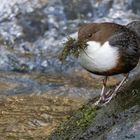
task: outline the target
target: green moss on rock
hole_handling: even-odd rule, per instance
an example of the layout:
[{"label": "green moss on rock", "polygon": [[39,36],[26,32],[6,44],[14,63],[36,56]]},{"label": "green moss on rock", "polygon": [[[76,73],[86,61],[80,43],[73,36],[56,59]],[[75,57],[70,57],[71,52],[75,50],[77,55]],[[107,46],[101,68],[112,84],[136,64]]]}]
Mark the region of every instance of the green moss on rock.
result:
[{"label": "green moss on rock", "polygon": [[96,108],[91,107],[93,106],[88,105],[84,105],[84,106],[74,113],[76,114],[66,120],[58,129],[55,133],[50,136],[50,138],[45,139],[48,140],[55,140],[53,139],[60,140],[70,140],[74,139],[78,135],[82,134],[91,123],[96,115]]},{"label": "green moss on rock", "polygon": [[[92,107],[88,104],[83,106],[82,108],[75,112],[74,112],[72,117],[68,118],[68,120],[61,125],[50,137],[45,140],[81,140],[79,139],[88,140],[86,139],[92,140],[103,139],[105,134],[107,136],[109,132],[113,132],[113,128],[116,127],[118,128],[119,126],[127,130],[131,130],[124,125],[121,125],[125,122],[127,123],[131,122],[135,123],[135,121],[139,120],[140,110],[140,85],[139,87],[140,80],[132,79],[130,78],[128,82],[122,90],[118,94],[107,106],[99,108]],[[126,133],[121,133],[121,131],[119,132],[122,136]],[[113,138],[113,133],[111,133]]]}]

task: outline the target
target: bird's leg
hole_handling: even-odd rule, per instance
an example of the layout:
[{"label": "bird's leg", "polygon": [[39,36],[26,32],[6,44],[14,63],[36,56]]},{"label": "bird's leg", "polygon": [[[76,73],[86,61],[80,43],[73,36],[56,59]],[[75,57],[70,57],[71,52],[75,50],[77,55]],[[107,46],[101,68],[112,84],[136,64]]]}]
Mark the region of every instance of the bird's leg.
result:
[{"label": "bird's leg", "polygon": [[121,82],[120,82],[118,86],[116,86],[116,87],[109,97],[107,98],[105,103],[103,104],[105,105],[111,101],[111,100],[116,94],[120,88],[124,83],[127,79],[129,75],[128,73],[123,75],[125,76],[124,77]]},{"label": "bird's leg", "polygon": [[106,94],[105,93],[106,85],[108,77],[106,76],[103,80],[103,84],[101,94],[100,92],[100,97],[98,101],[96,101],[95,105],[98,105],[100,102],[105,100],[105,96]]},{"label": "bird's leg", "polygon": [[100,94],[100,98],[101,100],[105,100],[105,96],[106,94],[105,93],[106,85],[108,77],[106,76],[103,80],[103,85],[102,90]]}]

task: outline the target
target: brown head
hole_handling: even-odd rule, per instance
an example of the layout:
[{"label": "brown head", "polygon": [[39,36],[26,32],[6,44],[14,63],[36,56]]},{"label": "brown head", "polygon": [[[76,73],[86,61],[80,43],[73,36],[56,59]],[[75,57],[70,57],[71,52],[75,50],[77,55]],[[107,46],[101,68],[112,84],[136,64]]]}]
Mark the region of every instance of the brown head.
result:
[{"label": "brown head", "polygon": [[120,25],[113,23],[103,22],[105,23],[88,23],[81,26],[78,33],[78,39],[81,39],[89,41],[93,41],[93,40],[97,42],[100,42],[102,44],[110,38],[108,37],[110,37],[117,32],[123,29],[124,30],[126,29],[125,26]]}]

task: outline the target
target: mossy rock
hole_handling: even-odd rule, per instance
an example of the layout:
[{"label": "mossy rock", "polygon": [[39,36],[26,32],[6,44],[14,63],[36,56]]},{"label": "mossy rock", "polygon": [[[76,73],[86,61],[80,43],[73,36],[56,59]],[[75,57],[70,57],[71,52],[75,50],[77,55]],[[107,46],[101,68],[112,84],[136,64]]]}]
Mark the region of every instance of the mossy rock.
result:
[{"label": "mossy rock", "polygon": [[[128,135],[124,133],[125,128],[129,133],[131,126],[127,128],[126,126],[130,124],[133,125],[136,121],[140,121],[140,79],[139,75],[134,77],[130,78],[126,85],[125,86],[111,102],[111,103],[106,106],[99,109],[93,107],[89,104],[83,106],[83,108],[79,109],[79,111],[74,112],[74,114],[72,117],[68,118],[68,120],[61,124],[61,126],[49,137],[45,139],[48,140],[96,140],[100,140],[105,139],[109,140],[112,138],[109,138],[108,134],[110,134],[113,138],[114,136],[112,131],[116,128],[120,127],[122,127],[123,131],[118,132],[118,139],[116,140],[127,139]],[[136,136],[135,135],[134,133],[134,137],[138,138],[140,135]],[[124,125],[126,122],[126,125]]]},{"label": "mossy rock", "polygon": [[97,112],[96,108],[91,107],[93,106],[88,105],[84,105],[83,107],[78,110],[79,111],[74,112],[75,115],[71,116],[73,117],[66,118],[68,119],[64,122],[62,124],[57,130],[53,135],[52,133],[52,137],[45,139],[48,140],[55,140],[53,139],[60,140],[58,139],[66,140],[75,139],[77,136],[78,135],[82,134],[87,128],[91,123],[93,120],[93,119],[96,115],[96,110]]}]

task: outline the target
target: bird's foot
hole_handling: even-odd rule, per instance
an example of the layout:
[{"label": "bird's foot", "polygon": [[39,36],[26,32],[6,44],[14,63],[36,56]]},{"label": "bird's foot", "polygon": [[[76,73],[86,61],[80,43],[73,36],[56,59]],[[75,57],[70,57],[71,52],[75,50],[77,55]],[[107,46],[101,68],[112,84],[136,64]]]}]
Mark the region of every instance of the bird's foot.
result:
[{"label": "bird's foot", "polygon": [[113,90],[111,90],[107,91],[105,94],[104,92],[104,96],[101,96],[98,101],[97,101],[93,104],[96,106],[104,106],[109,103],[116,94],[115,90],[111,91]]},{"label": "bird's foot", "polygon": [[94,103],[95,106],[104,106],[109,103],[116,94],[120,88],[124,83],[127,79],[129,74],[125,74],[123,79],[122,80],[114,90],[110,90],[106,92],[105,91],[106,80],[105,82],[102,89],[101,95],[99,99],[99,100]]}]

